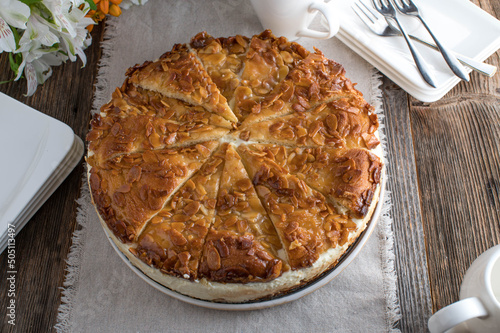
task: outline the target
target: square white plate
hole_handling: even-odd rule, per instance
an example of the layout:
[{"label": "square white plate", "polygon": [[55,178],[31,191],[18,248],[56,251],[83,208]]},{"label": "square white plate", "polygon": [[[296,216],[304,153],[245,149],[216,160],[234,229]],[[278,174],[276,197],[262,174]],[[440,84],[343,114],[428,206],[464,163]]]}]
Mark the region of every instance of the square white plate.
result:
[{"label": "square white plate", "polygon": [[[71,148],[70,152],[57,169],[40,189],[30,202],[26,205],[21,214],[17,216],[16,220],[12,223],[15,227],[16,233],[20,231],[36,212],[66,178],[76,165],[81,159],[84,149],[83,141],[75,135],[74,138],[73,148]],[[0,237],[0,253],[8,246],[9,236],[7,233]]]},{"label": "square white plate", "polygon": [[[380,37],[371,32],[357,16],[351,8],[355,0],[337,0],[329,3],[337,11],[340,22],[340,29],[336,37],[373,65],[411,95],[424,102],[432,102],[440,99],[460,81],[451,71],[439,53],[418,43],[414,43],[436,76],[437,87],[433,88],[425,83],[421,77],[416,67],[403,37]],[[472,3],[467,0],[414,0],[421,11],[422,15],[433,31],[444,44],[454,51],[478,61],[483,61],[500,48],[500,22],[496,19]],[[418,19],[397,13],[408,32],[428,40],[432,40]],[[363,0],[368,5],[372,6],[370,0]]]},{"label": "square white plate", "polygon": [[80,138],[76,138],[71,128],[65,124],[33,109],[0,92],[0,155],[2,159],[0,166],[0,225],[0,235],[4,237],[9,224],[15,224],[17,233],[41,205],[52,193],[62,181],[66,177],[83,155],[83,144]]}]

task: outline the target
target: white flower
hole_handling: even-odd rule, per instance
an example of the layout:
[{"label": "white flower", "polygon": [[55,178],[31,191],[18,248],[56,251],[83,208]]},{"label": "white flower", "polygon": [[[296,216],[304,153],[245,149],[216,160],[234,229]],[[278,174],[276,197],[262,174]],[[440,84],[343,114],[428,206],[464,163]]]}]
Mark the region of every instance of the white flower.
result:
[{"label": "white flower", "polygon": [[126,9],[127,9],[133,5],[143,5],[149,1],[147,0],[123,0],[121,4],[120,5],[121,8]]},{"label": "white flower", "polygon": [[30,14],[30,8],[23,3],[17,0],[0,0],[0,54],[4,51],[9,52],[14,52],[16,49],[15,37],[11,27],[23,29],[26,29],[26,23]]},{"label": "white flower", "polygon": [[27,62],[25,68],[24,66],[24,71],[27,82],[28,90],[26,95],[31,96],[35,92],[38,85],[44,83],[52,74],[52,66],[58,66],[67,60],[67,57],[60,53],[47,51],[49,52],[44,52],[37,58]]},{"label": "white flower", "polygon": [[28,91],[26,95],[29,96],[33,95],[37,88],[38,84],[42,84],[47,78],[51,76],[52,72],[52,68],[45,61],[37,59],[31,62],[27,63],[24,69],[25,76],[27,80]]},{"label": "white flower", "polygon": [[91,39],[86,28],[89,25],[94,24],[94,21],[90,18],[84,16],[88,11],[88,7],[82,11],[77,8],[72,8],[69,12],[68,9],[56,14],[60,21],[66,28],[59,31],[62,43],[61,47],[68,55],[71,61],[76,61],[78,55],[82,61],[84,66],[86,63],[86,58],[83,50],[87,48],[91,43]]},{"label": "white flower", "polygon": [[79,2],[72,0],[45,0],[32,7],[32,12],[26,25],[26,29],[19,42],[19,49],[15,51],[22,54],[22,61],[18,68],[15,80],[19,79],[23,72],[27,80],[28,88],[27,96],[34,94],[38,84],[42,84],[52,73],[51,66],[59,65],[67,60],[76,61],[78,56],[82,61],[84,67],[86,63],[86,57],[84,51],[91,43],[91,39],[85,27],[94,23],[93,19],[84,17],[90,8],[86,2],[82,10],[74,6]]},{"label": "white flower", "polygon": [[[36,90],[38,85],[44,83],[52,73],[52,66],[58,66],[67,60],[76,61],[79,57],[85,67],[86,57],[84,51],[91,43],[91,38],[86,27],[95,23],[93,19],[84,16],[90,11],[90,6],[86,0],[49,0],[29,1],[29,6],[18,0],[0,0],[0,54],[4,51],[10,52],[15,55],[15,64],[12,65],[16,75],[15,80],[19,80],[24,72],[28,87],[27,96],[32,95]],[[149,0],[125,0],[121,3],[120,8],[128,8],[132,5],[144,5]]]},{"label": "white flower", "polygon": [[0,17],[0,54],[4,51],[11,52],[15,50],[16,49],[16,45],[14,36],[12,31],[6,22]]},{"label": "white flower", "polygon": [[28,90],[26,95],[30,96],[35,92],[38,85],[44,83],[47,78],[51,76],[52,72],[51,65],[59,65],[67,59],[69,58],[65,55],[58,52],[59,48],[56,44],[50,48],[42,45],[40,41],[36,40],[32,40],[31,42],[22,46],[20,50],[22,53],[22,62],[18,69],[16,80],[20,78],[23,72],[27,81]]},{"label": "white flower", "polygon": [[0,0],[0,16],[11,26],[18,28],[25,29],[26,27],[26,23],[30,14],[30,8],[25,4],[18,0]]},{"label": "white flower", "polygon": [[71,4],[72,2],[73,7],[78,8],[80,5],[85,4],[86,4],[86,1],[84,0],[70,0]]},{"label": "white flower", "polygon": [[76,36],[76,32],[74,28],[74,22],[71,22],[69,15],[71,11],[81,11],[77,8],[73,8],[72,2],[69,0],[44,0],[43,4],[45,8],[39,10],[40,15],[45,18],[46,22],[45,23],[55,30],[59,32],[65,32],[69,33],[71,37]]},{"label": "white flower", "polygon": [[44,20],[37,14],[32,14],[28,21],[26,30],[21,38],[19,42],[20,46],[20,49],[23,49],[23,46],[33,41],[39,41],[43,45],[49,47],[59,42],[59,39],[57,35],[50,31],[50,27],[43,23]]}]

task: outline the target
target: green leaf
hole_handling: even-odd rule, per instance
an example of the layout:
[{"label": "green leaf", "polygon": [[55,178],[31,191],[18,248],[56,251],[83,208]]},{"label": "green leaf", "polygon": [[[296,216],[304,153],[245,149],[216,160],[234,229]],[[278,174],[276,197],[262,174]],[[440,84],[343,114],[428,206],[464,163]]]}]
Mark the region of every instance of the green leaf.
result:
[{"label": "green leaf", "polygon": [[15,74],[17,76],[20,64],[22,63],[22,56],[21,54],[17,54],[9,53],[9,61],[11,69]]},{"label": "green leaf", "polygon": [[97,10],[97,7],[93,0],[85,0],[89,5],[91,10]]},{"label": "green leaf", "polygon": [[41,0],[19,0],[23,3],[29,6],[36,3],[41,2],[43,1]]},{"label": "green leaf", "polygon": [[19,48],[19,42],[21,37],[19,33],[16,28],[9,25],[10,28],[13,33],[15,40],[16,45],[16,49]]},{"label": "green leaf", "polygon": [[9,53],[9,61],[11,70],[16,74],[17,74],[18,65],[17,67],[16,65],[16,61],[15,63],[14,57],[12,53]]},{"label": "green leaf", "polygon": [[40,16],[48,22],[54,24],[56,24],[56,22],[54,18],[53,14],[41,1],[39,2],[35,2],[32,9],[37,9]]},{"label": "green leaf", "polygon": [[6,81],[2,81],[1,80],[0,85],[8,83],[14,81],[15,78],[13,78],[11,79]]}]

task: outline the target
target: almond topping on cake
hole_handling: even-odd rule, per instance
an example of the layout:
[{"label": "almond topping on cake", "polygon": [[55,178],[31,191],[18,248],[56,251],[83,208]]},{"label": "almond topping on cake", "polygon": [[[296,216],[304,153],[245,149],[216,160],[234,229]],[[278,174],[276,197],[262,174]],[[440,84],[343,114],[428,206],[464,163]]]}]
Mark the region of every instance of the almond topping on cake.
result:
[{"label": "almond topping on cake", "polygon": [[88,179],[93,202],[103,227],[109,237],[131,262],[152,279],[172,290],[191,297],[218,302],[244,302],[277,297],[309,283],[335,266],[340,258],[365,229],[378,202],[383,166],[379,152],[378,117],[347,77],[343,67],[316,49],[312,52],[267,30],[257,35],[215,38],[203,31],[193,37],[188,45],[178,44],[155,60],[131,67],[122,86],[115,89],[110,99],[91,120],[88,136]]}]

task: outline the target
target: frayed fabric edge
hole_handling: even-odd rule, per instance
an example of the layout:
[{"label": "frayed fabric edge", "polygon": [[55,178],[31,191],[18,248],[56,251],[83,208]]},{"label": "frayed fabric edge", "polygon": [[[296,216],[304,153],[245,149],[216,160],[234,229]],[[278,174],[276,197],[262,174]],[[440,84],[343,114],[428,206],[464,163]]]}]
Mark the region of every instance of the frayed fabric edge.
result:
[{"label": "frayed fabric edge", "polygon": [[[382,269],[384,277],[383,281],[384,293],[386,297],[386,316],[387,332],[397,333],[401,330],[397,328],[397,324],[401,318],[401,314],[397,286],[397,276],[395,268],[394,237],[392,229],[393,222],[391,214],[392,203],[391,198],[391,193],[386,189],[381,214],[379,220],[379,227],[378,236],[381,241],[379,250],[381,255]],[[371,103],[374,107],[380,122],[379,132],[383,155],[384,164],[387,165],[387,143],[385,134],[384,117],[382,102],[382,92],[380,88],[382,75],[373,67],[371,78],[372,99]],[[386,172],[386,177],[391,177]]]},{"label": "frayed fabric edge", "polygon": [[78,282],[80,266],[82,258],[83,249],[86,232],[86,224],[88,220],[87,212],[85,204],[90,198],[90,193],[85,185],[87,181],[85,174],[82,177],[82,186],[79,199],[77,199],[77,205],[78,203],[76,222],[77,220],[77,230],[74,231],[72,239],[72,244],[66,261],[67,265],[65,269],[66,273],[61,293],[61,303],[58,310],[57,323],[54,327],[57,332],[70,332],[70,318],[73,307],[73,300],[76,294],[76,286]]},{"label": "frayed fabric edge", "polygon": [[[86,212],[84,203],[90,201],[90,193],[86,186],[87,179],[86,170],[82,176],[82,186],[79,199],[77,199],[78,206],[76,219],[77,225],[72,237],[72,244],[66,261],[65,276],[63,284],[61,288],[61,303],[58,309],[57,322],[54,328],[58,333],[71,332],[71,316],[79,278],[84,243],[87,232],[87,224],[89,219]],[[105,97],[102,93],[108,85],[108,69],[111,62],[111,56],[114,46],[112,40],[117,34],[117,27],[118,21],[115,17],[106,20],[106,25],[104,35],[104,40],[101,42],[102,56],[99,62],[97,80],[95,86],[96,89],[92,106],[91,114],[98,112],[99,106],[105,104]]]}]

